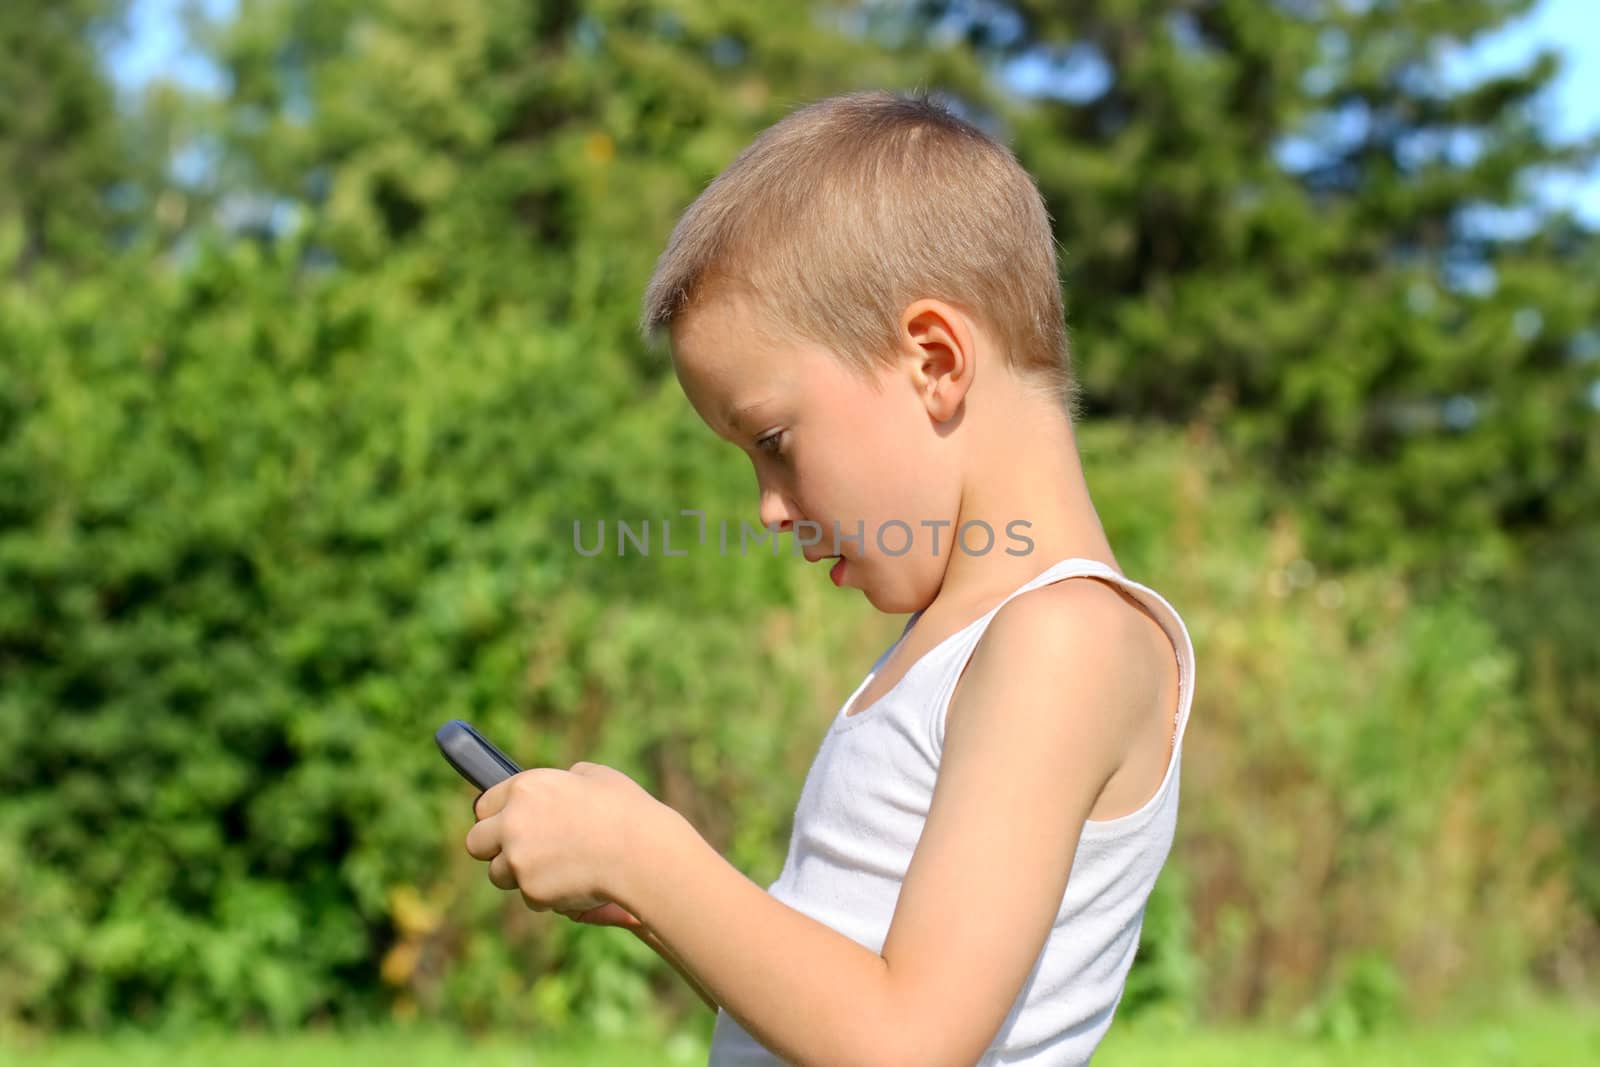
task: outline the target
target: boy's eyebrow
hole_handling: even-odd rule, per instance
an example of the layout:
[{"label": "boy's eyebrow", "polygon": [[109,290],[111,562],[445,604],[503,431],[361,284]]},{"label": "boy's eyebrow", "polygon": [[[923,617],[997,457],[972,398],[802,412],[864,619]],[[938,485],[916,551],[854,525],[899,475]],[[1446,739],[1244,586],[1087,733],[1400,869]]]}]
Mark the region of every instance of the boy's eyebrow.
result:
[{"label": "boy's eyebrow", "polygon": [[724,410],[724,419],[731,426],[736,428],[740,426],[742,418],[750,412],[763,406],[771,401],[771,397],[765,398],[740,404],[727,406]]}]

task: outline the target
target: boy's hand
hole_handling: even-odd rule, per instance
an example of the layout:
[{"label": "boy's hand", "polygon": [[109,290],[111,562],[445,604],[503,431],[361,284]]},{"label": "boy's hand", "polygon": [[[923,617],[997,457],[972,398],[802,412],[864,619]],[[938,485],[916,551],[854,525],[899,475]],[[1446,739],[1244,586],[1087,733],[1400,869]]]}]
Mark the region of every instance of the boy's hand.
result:
[{"label": "boy's hand", "polygon": [[629,925],[638,921],[611,901],[629,856],[632,828],[655,817],[662,804],[624,773],[602,765],[579,761],[568,770],[536,768],[520,772],[485,791],[474,805],[479,820],[466,837],[467,852],[478,859],[488,861],[490,882],[504,890],[518,889],[530,909],[593,914],[606,925]]}]

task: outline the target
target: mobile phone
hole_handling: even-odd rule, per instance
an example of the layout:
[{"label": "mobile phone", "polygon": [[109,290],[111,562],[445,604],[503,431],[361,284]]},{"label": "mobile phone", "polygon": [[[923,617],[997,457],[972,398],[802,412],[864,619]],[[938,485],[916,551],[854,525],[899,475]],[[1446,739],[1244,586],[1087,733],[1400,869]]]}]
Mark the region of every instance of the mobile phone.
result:
[{"label": "mobile phone", "polygon": [[520,772],[522,768],[481,735],[467,722],[453,718],[435,732],[435,740],[443,756],[462,777],[483,791],[503,780]]}]

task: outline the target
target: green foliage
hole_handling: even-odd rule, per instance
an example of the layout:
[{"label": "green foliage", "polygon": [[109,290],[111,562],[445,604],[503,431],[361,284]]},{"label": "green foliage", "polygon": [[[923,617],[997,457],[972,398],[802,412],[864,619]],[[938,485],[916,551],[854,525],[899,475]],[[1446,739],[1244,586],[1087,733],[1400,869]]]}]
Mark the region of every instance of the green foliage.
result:
[{"label": "green foliage", "polygon": [[1147,902],[1138,951],[1117,1010],[1120,1018],[1137,1018],[1147,1025],[1157,1020],[1175,1029],[1193,1022],[1201,1000],[1199,984],[1204,968],[1195,951],[1190,908],[1191,891],[1180,860],[1169,860]]},{"label": "green foliage", "polygon": [[[1600,540],[1590,531],[1542,537],[1523,565],[1503,578],[1496,590],[1501,608],[1493,615],[1507,645],[1518,652],[1519,686],[1525,695],[1526,713],[1539,731],[1538,760],[1548,768],[1554,783],[1550,812],[1570,842],[1577,892],[1592,914],[1600,915],[1600,797],[1600,641],[1596,641],[1594,604],[1600,603]],[[1580,967],[1585,944],[1579,937],[1548,964],[1558,972]]]},{"label": "green foliage", "polygon": [[1293,517],[1265,501],[1262,486],[1228,475],[1232,457],[1198,432],[1181,439],[1153,428],[1101,422],[1080,431],[1091,490],[1124,569],[1161,589],[1192,624],[1200,673],[1185,752],[1178,848],[1163,881],[1179,874],[1189,915],[1177,922],[1155,897],[1141,952],[1154,971],[1129,982],[1137,1003],[1167,1001],[1161,1013],[1288,1018],[1325,998],[1334,1030],[1382,1018],[1375,965],[1366,962],[1341,979],[1345,957],[1387,958],[1397,979],[1394,1009],[1431,1014],[1452,997],[1482,992],[1563,944],[1585,921],[1568,883],[1570,864],[1546,812],[1553,793],[1535,751],[1537,735],[1516,697],[1514,658],[1501,643],[1485,606],[1467,597],[1418,603],[1402,583],[1381,569],[1321,573],[1304,555]]},{"label": "green foliage", "polygon": [[[315,1016],[368,1017],[387,1010],[492,1024],[613,1031],[649,1012],[654,957],[617,931],[528,922],[459,850],[468,796],[431,749],[427,733],[448,716],[476,721],[530,764],[613,763],[689,814],[753,877],[775,875],[815,718],[864,660],[862,630],[823,624],[815,588],[771,556],[580,557],[566,517],[671,517],[684,501],[735,521],[746,505],[745,473],[665,387],[638,401],[627,364],[598,358],[580,321],[559,329],[506,316],[490,324],[408,302],[405,267],[353,281],[298,273],[294,247],[266,255],[239,244],[210,251],[182,274],[115,273],[102,282],[7,290],[0,340],[6,363],[0,565],[8,595],[0,627],[7,713],[0,717],[0,848],[31,859],[0,876],[9,1014],[49,1025],[216,1020],[290,1026]],[[1278,977],[1286,1004],[1317,989],[1317,971],[1294,958],[1295,937],[1457,944],[1483,970],[1514,965],[1526,940],[1551,934],[1504,909],[1539,856],[1511,854],[1523,764],[1474,765],[1483,745],[1507,745],[1506,661],[1469,613],[1384,607],[1389,583],[1343,578],[1343,602],[1299,588],[1295,563],[1250,530],[1260,494],[1217,477],[1205,447],[1110,423],[1085,429],[1084,448],[1108,525],[1132,573],[1147,575],[1192,618],[1236,621],[1196,628],[1206,673],[1186,777],[1186,921],[1168,884],[1157,901],[1129,1010],[1160,1001],[1186,1012],[1239,998],[1247,973]],[[1466,774],[1509,836],[1440,835]],[[1469,850],[1449,908],[1428,841]],[[1253,806],[1294,807],[1293,837],[1262,839]],[[1260,916],[1257,948],[1241,952],[1226,931],[1241,906]],[[1409,965],[1413,981],[1441,981],[1425,955]],[[1320,703],[1343,714],[1291,714]],[[1430,715],[1405,715],[1427,693]]]},{"label": "green foliage", "polygon": [[[1582,169],[1600,143],[1555,144],[1537,121],[1536,102],[1560,63],[1548,53],[1526,68],[1466,86],[1447,69],[1449,56],[1529,8],[1531,1],[1260,4],[1244,0],[1058,0],[1015,4],[1017,24],[978,19],[965,36],[994,65],[1045,49],[1060,58],[1076,89],[1026,103],[994,92],[985,99],[1039,184],[1057,222],[1075,363],[1088,415],[1206,421],[1286,491],[1310,521],[1305,534],[1316,557],[1348,566],[1381,562],[1448,583],[1464,568],[1476,582],[1504,568],[1520,537],[1548,526],[1592,526],[1600,507],[1600,429],[1589,393],[1595,370],[1583,357],[1600,317],[1600,278],[1594,235],[1530,205],[1529,177],[1541,170]],[[967,4],[928,0],[917,7],[944,32]]]},{"label": "green foliage", "polygon": [[222,134],[243,187],[305,207],[319,245],[348,269],[363,270],[404,248],[422,249],[431,292],[469,293],[487,309],[505,302],[541,309],[553,321],[590,315],[629,338],[645,279],[678,213],[737,151],[798,102],[845,88],[933,81],[976,85],[982,74],[958,52],[892,55],[821,17],[838,4],[752,6],[737,0],[698,0],[694,3],[618,0],[578,5],[532,4],[509,0],[457,5],[399,1],[264,0],[212,31],[214,53],[233,81]]},{"label": "green foliage", "polygon": [[[84,1],[0,11],[0,266],[0,765],[0,1018],[49,1027],[297,1025],[385,1016],[612,1034],[693,1002],[664,964],[627,935],[530,915],[461,850],[470,797],[427,738],[443,718],[472,719],[528,765],[600,760],[632,773],[763,885],[779,872],[796,792],[827,715],[898,627],[780,558],[715,551],[718,524],[755,520],[746,467],[698,424],[663,362],[632,339],[639,292],[679,210],[758,131],[800,102],[858,86],[935,87],[1007,138],[1038,180],[1060,228],[1076,360],[1091,417],[1080,439],[1099,509],[1126,571],[1167,594],[1193,626],[1201,663],[1176,849],[1152,900],[1123,1018],[1268,1015],[1359,1041],[1397,1016],[1587,966],[1600,906],[1593,594],[1600,430],[1590,398],[1600,247],[1569,220],[1536,218],[1523,236],[1483,230],[1482,208],[1518,204],[1533,169],[1582,157],[1546,143],[1526,112],[1551,63],[1465,90],[1439,83],[1438,50],[1502,23],[1524,3],[1317,5],[1151,2],[1020,4],[1017,32],[943,22],[938,48],[920,42],[950,5],[671,3],[252,2],[204,37],[229,86],[217,99],[162,89],[122,116],[90,64],[90,39],[118,7]],[[999,89],[992,64],[1062,39],[1095,49],[1110,71],[1106,88],[1077,99],[1025,100]],[[654,528],[650,555],[617,556],[617,521]],[[200,148],[214,166],[200,181],[170,171],[177,153]],[[611,537],[599,558],[574,550],[573,521]],[[711,538],[691,547],[686,509],[705,511]],[[663,520],[686,556],[662,553]]]},{"label": "green foliage", "polygon": [[109,193],[127,173],[132,158],[120,135],[112,91],[99,65],[94,43],[110,34],[122,5],[118,0],[10,0],[0,8],[0,175],[0,270],[26,272],[40,265],[85,265],[102,249],[119,214]]},{"label": "green foliage", "polygon": [[[384,275],[323,279],[296,271],[294,248],[266,255],[240,244],[213,250],[175,276],[134,263],[95,282],[12,287],[0,294],[0,516],[0,669],[6,680],[0,728],[0,849],[13,858],[0,875],[5,1011],[51,1025],[213,1019],[291,1025],[321,1013],[362,1014],[387,997],[374,980],[380,960],[413,1005],[479,1022],[529,1022],[550,1000],[502,994],[533,946],[577,970],[567,1001],[604,1023],[645,1007],[639,955],[607,930],[562,933],[510,922],[502,939],[477,932],[503,903],[460,848],[471,797],[432,750],[431,729],[450,716],[475,721],[530,764],[565,765],[584,757],[617,765],[692,813],[701,785],[778,810],[798,785],[768,778],[815,676],[810,664],[772,652],[774,632],[747,625],[761,611],[784,608],[793,569],[769,554],[583,558],[573,550],[571,519],[674,519],[683,503],[741,518],[748,504],[742,474],[680,400],[639,399],[627,364],[598,356],[581,322],[559,329],[522,317],[469,325],[456,308],[424,309]],[[755,817],[730,854],[751,866],[772,865],[777,815]],[[406,888],[441,917],[397,921],[395,893]]]},{"label": "green foliage", "polygon": [[1404,983],[1393,964],[1380,952],[1366,951],[1343,962],[1333,983],[1321,1002],[1305,1011],[1299,1020],[1301,1029],[1319,1038],[1347,1043],[1389,1028],[1396,1021],[1404,991]]}]

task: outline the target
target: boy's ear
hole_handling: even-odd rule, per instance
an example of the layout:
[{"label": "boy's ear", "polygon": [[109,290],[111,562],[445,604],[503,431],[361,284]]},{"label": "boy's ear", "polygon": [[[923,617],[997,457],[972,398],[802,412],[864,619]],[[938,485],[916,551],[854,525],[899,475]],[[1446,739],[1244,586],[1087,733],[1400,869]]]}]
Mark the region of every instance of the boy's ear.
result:
[{"label": "boy's ear", "polygon": [[975,374],[974,336],[964,315],[945,302],[933,300],[919,300],[908,307],[902,317],[902,334],[914,386],[933,417],[941,423],[953,417],[960,409]]}]

